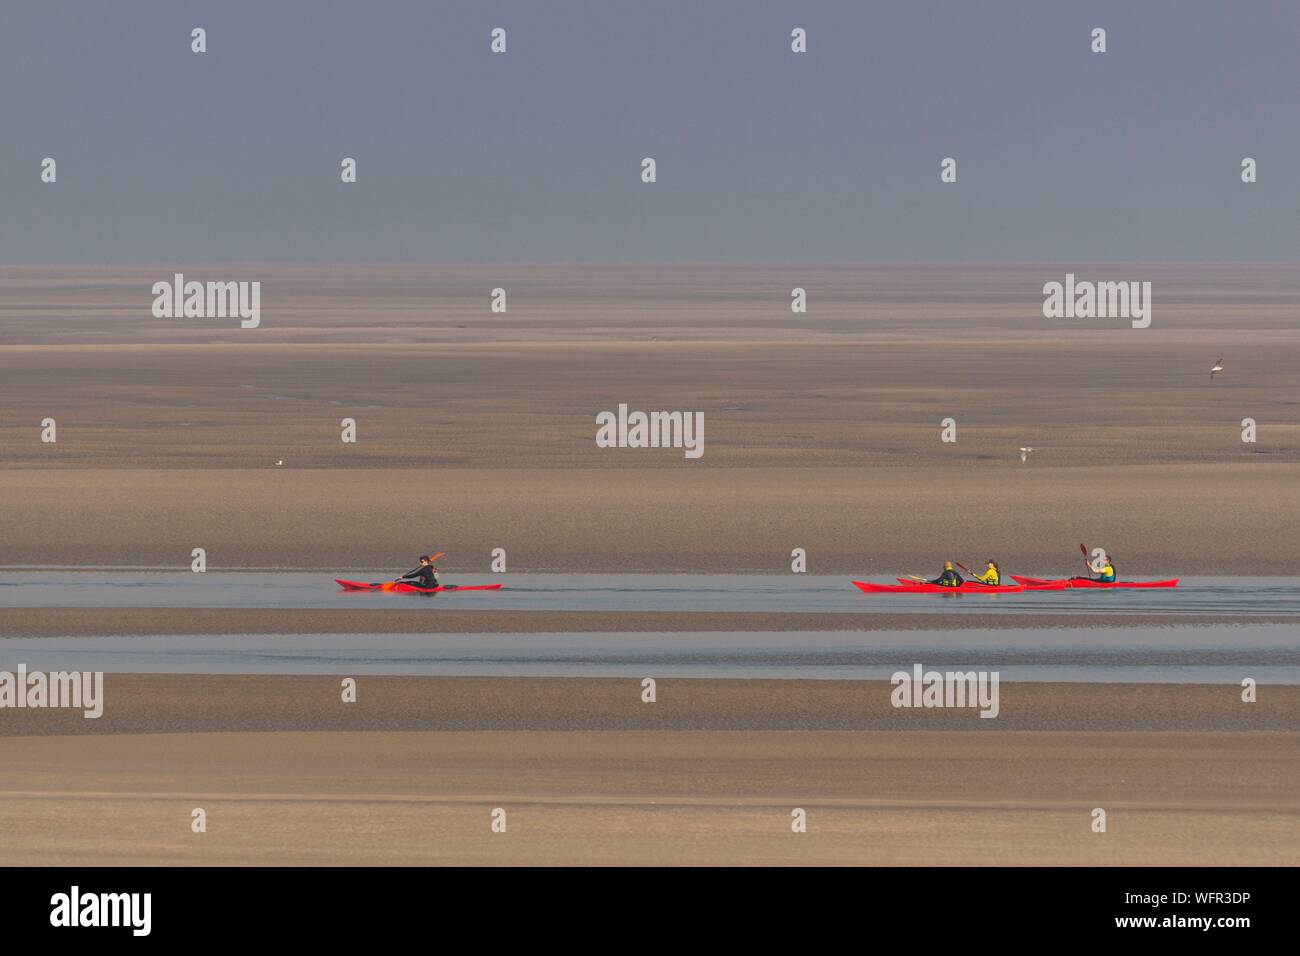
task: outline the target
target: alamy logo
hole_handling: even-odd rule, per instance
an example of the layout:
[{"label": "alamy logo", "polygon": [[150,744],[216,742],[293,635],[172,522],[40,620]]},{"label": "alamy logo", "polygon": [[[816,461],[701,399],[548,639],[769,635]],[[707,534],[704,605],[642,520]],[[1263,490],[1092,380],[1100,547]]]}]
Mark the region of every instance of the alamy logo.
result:
[{"label": "alamy logo", "polygon": [[0,671],[0,708],[81,708],[86,719],[100,718],[103,712],[103,672],[55,672],[28,671],[25,664],[20,664],[16,672]]},{"label": "alamy logo", "polygon": [[131,927],[135,936],[149,936],[151,929],[151,893],[81,893],[78,886],[73,885],[68,893],[56,893],[51,898],[50,924],[55,927]]},{"label": "alamy logo", "polygon": [[1067,273],[1065,283],[1050,281],[1043,286],[1044,301],[1043,314],[1045,318],[1129,318],[1133,328],[1148,328],[1151,323],[1151,282],[1076,282],[1074,273]]},{"label": "alamy logo", "polygon": [[656,448],[663,447],[684,448],[686,459],[701,458],[704,452],[704,412],[657,412],[629,411],[627,404],[619,404],[617,413],[603,410],[595,416],[599,427],[596,437],[597,446],[603,448]]},{"label": "alamy logo", "polygon": [[241,317],[240,327],[247,329],[259,327],[260,321],[260,281],[212,282],[185,281],[183,274],[176,273],[172,282],[160,281],[153,284],[152,291],[155,297],[151,312],[155,318],[214,318]]},{"label": "alamy logo", "polygon": [[980,718],[995,718],[999,712],[999,672],[941,672],[935,671],[923,672],[923,665],[916,663],[911,674],[900,670],[891,676],[891,684],[895,686],[891,694],[891,705],[896,708],[953,708],[980,707]]}]

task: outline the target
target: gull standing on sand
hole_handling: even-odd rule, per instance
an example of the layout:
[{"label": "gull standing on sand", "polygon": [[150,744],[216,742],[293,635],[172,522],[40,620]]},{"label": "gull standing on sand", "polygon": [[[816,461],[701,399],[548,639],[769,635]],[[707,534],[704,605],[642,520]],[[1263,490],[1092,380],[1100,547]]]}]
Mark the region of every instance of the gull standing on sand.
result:
[{"label": "gull standing on sand", "polygon": [[1022,462],[1023,463],[1027,462],[1028,455],[1035,450],[1031,447],[1020,447],[1020,454]]},{"label": "gull standing on sand", "polygon": [[1212,382],[1216,375],[1224,370],[1222,357],[1216,361],[1216,362],[1210,371],[1210,377]]}]

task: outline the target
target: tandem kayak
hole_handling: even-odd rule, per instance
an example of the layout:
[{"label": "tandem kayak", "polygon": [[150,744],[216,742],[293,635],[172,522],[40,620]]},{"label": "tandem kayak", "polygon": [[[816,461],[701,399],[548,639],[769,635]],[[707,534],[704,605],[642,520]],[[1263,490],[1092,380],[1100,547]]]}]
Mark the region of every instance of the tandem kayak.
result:
[{"label": "tandem kayak", "polygon": [[442,585],[435,588],[424,588],[405,583],[395,582],[365,583],[335,579],[344,591],[377,591],[401,593],[413,593],[428,594],[458,591],[469,591],[498,590],[503,586],[499,583],[486,585],[468,586]]},{"label": "tandem kayak", "polygon": [[1022,584],[994,586],[966,582],[959,587],[946,587],[928,583],[904,581],[896,585],[876,584],[854,580],[853,584],[865,593],[1015,593],[1031,589]]},{"label": "tandem kayak", "polygon": [[[1034,582],[1020,581],[1013,585],[990,585],[977,581],[963,581],[962,591],[995,591],[1046,590],[1064,589],[1064,584],[1060,582],[1043,580]],[[907,578],[894,578],[899,584],[912,585],[926,583],[928,587],[935,587],[942,591],[950,591],[955,589],[917,581]]]},{"label": "tandem kayak", "polygon": [[1070,589],[1087,588],[1109,589],[1114,588],[1172,588],[1177,587],[1180,579],[1141,582],[1135,581],[1118,581],[1108,583],[1085,579],[1079,580],[1074,579],[1054,580],[1035,578],[1012,575],[1013,580],[1032,588],[1045,584],[1057,584]]}]

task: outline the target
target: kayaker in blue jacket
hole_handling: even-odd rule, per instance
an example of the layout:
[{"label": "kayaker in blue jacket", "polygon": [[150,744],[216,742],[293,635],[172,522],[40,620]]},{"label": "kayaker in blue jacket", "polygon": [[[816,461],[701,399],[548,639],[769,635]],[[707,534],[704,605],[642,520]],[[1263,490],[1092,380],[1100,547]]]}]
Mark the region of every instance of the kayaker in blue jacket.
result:
[{"label": "kayaker in blue jacket", "polygon": [[426,588],[436,588],[438,584],[437,571],[428,555],[424,555],[419,558],[420,565],[396,579],[400,582]]},{"label": "kayaker in blue jacket", "polygon": [[928,583],[945,587],[950,587],[955,588],[959,587],[964,583],[964,579],[957,572],[954,568],[952,561],[944,561],[944,569],[941,575]]}]

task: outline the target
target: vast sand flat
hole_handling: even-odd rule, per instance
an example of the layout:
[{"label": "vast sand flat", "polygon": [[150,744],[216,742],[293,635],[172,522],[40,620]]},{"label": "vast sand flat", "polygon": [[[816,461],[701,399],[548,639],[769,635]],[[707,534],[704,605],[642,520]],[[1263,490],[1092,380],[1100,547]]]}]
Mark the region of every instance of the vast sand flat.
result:
[{"label": "vast sand flat", "polygon": [[[174,267],[0,267],[0,564],[185,564],[191,547],[207,546],[214,566],[396,567],[429,548],[446,548],[459,568],[483,570],[491,547],[506,547],[514,569],[784,571],[792,547],[808,548],[812,570],[867,574],[929,568],[948,554],[969,562],[989,555],[1030,571],[1071,570],[1076,542],[1105,545],[1129,574],[1300,571],[1300,448],[1300,280],[1292,265],[1073,266],[678,267],[176,266],[191,278],[255,279],[263,283],[263,327],[248,331],[215,319],[153,319],[149,287]],[[1043,319],[1041,285],[1070,271],[1100,279],[1151,279],[1156,295],[1152,327],[1135,330],[1123,321]],[[680,449],[598,449],[594,415],[619,405],[705,413],[705,457],[688,461]],[[509,289],[510,312],[493,316],[487,298],[495,286]],[[790,313],[789,288],[808,289],[810,312]],[[358,443],[340,442],[342,418],[357,420]],[[58,421],[58,443],[39,441],[43,418]],[[1259,442],[1240,442],[1244,417],[1258,421]],[[940,421],[957,419],[957,442],[940,442]],[[1207,370],[1220,357],[1228,370],[1212,383]],[[1018,448],[1037,449],[1022,465]]]},{"label": "vast sand flat", "polygon": [[[795,732],[746,733],[645,731],[601,732],[234,733],[5,739],[0,767],[0,864],[428,864],[1297,865],[1300,807],[1294,734],[1045,732],[1020,734]],[[1100,806],[1109,814],[1106,834],[1090,832],[1091,812]],[[808,833],[791,833],[792,809],[808,811]],[[191,833],[191,810],[207,811],[207,833]],[[507,833],[489,831],[494,808],[506,810]]]},{"label": "vast sand flat", "polygon": [[[1106,546],[1127,576],[1300,574],[1300,272],[1291,265],[1087,266],[998,267],[566,267],[282,266],[0,267],[0,565],[189,566],[191,548],[206,548],[210,568],[405,569],[414,554],[445,548],[444,572],[484,574],[492,548],[506,548],[510,571],[788,572],[791,548],[806,548],[811,573],[888,576],[993,556],[1014,572],[1076,573],[1078,542]],[[405,863],[1278,864],[1300,863],[1300,696],[1295,688],[1262,687],[1259,704],[1241,705],[1234,686],[1006,685],[997,721],[965,713],[892,711],[882,683],[667,680],[655,706],[640,703],[637,682],[361,678],[358,704],[339,703],[337,678],[108,676],[109,712],[98,722],[59,712],[0,711],[0,863]],[[0,610],[0,634],[872,627],[936,626],[938,618],[853,615],[487,614],[437,613],[23,609]],[[242,332],[234,321],[153,319],[149,286],[177,270],[193,279],[262,281],[263,327]],[[1157,296],[1153,324],[1042,318],[1042,285],[1071,271],[1096,280],[1151,279]],[[705,413],[705,454],[595,447],[595,414],[618,407]],[[508,288],[510,312],[488,312],[490,289]],[[791,287],[808,289],[810,313],[789,312]],[[506,807],[510,832],[491,834],[488,812]],[[809,833],[790,833],[791,808],[809,810]],[[209,833],[190,833],[190,810],[209,810]],[[1110,813],[1109,833],[1089,831],[1096,806]],[[359,442],[339,442],[342,418],[356,419]],[[1258,443],[1239,441],[1244,417],[1258,421]],[[39,441],[44,418],[57,419],[58,443]],[[945,417],[958,420],[957,443],[939,441]]]},{"label": "vast sand flat", "polygon": [[[1224,329],[1202,333],[972,331],[953,323],[934,334],[941,341],[897,340],[888,333],[803,334],[791,340],[652,340],[614,328],[598,340],[396,343],[138,343],[6,345],[0,351],[7,414],[3,430],[8,461],[30,467],[268,467],[280,459],[290,467],[490,467],[661,468],[698,471],[712,468],[841,466],[865,469],[911,464],[1020,467],[1018,447],[1034,446],[1033,468],[1180,462],[1300,461],[1300,417],[1293,383],[1300,372],[1300,349],[1294,331]],[[597,448],[595,415],[621,404],[633,409],[699,411],[705,415],[705,453],[687,461],[681,449]],[[1222,352],[1236,358],[1231,376],[1211,382],[1207,371]],[[40,422],[48,415],[61,425],[57,446],[39,442]],[[1240,422],[1249,415],[1259,423],[1259,442],[1243,446]],[[357,421],[357,443],[339,441],[343,417]],[[956,442],[940,442],[941,420],[957,421]]]},{"label": "vast sand flat", "polygon": [[354,568],[408,568],[414,556],[436,548],[450,552],[440,565],[449,572],[487,573],[493,547],[506,549],[509,571],[789,572],[792,548],[806,548],[809,572],[864,576],[931,572],[948,556],[967,563],[995,556],[1007,570],[1033,574],[1079,573],[1078,543],[1103,544],[1128,578],[1205,574],[1298,574],[1300,564],[1300,464],[1133,465],[1122,468],[1021,469],[1018,461],[989,473],[928,467],[668,470],[509,469],[203,470],[24,469],[0,472],[0,564],[150,565],[188,569],[192,548],[205,547],[210,569],[289,567],[340,573]]}]

